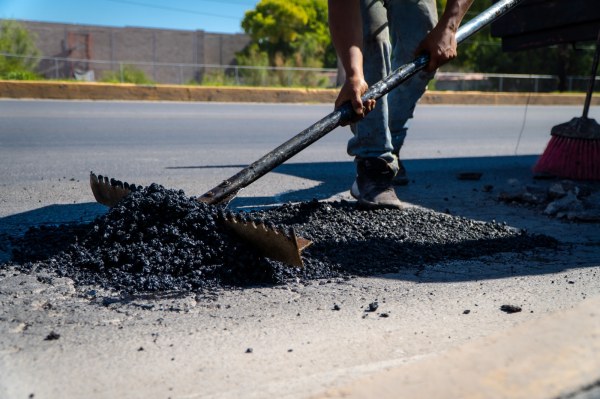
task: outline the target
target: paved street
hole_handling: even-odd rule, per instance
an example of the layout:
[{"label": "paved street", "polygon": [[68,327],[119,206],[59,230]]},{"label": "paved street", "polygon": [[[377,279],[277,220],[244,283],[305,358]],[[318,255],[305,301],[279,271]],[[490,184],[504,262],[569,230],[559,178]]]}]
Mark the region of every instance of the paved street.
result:
[{"label": "paved street", "polygon": [[[200,195],[237,171],[326,115],[332,109],[328,105],[188,103],[1,100],[0,105],[0,167],[3,171],[0,183],[5,190],[0,198],[0,216],[18,213],[33,206],[91,201],[87,184],[89,171],[140,184],[159,183],[168,187],[184,189],[188,195]],[[464,157],[526,156],[540,154],[548,143],[550,127],[580,115],[581,107],[469,106],[420,106],[402,157],[416,162],[414,168],[427,167],[426,159],[453,159],[455,163]],[[353,178],[350,161],[345,151],[345,143],[350,134],[349,128],[340,128],[297,155],[276,171],[251,185],[239,197],[261,197],[257,204],[278,201],[277,194],[291,192],[284,200],[323,199],[347,190]],[[66,190],[54,184],[55,191],[48,192],[48,182],[76,179],[80,184]],[[600,110],[593,106],[589,117],[600,117]],[[257,205],[256,200],[246,202]]]},{"label": "paved street", "polygon": [[[550,139],[550,127],[581,115],[581,107],[551,106],[419,106],[403,155],[412,183],[397,190],[399,197],[413,205],[477,220],[495,220],[556,238],[563,244],[559,250],[496,254],[485,258],[421,265],[391,275],[219,292],[218,296],[197,295],[105,301],[114,294],[76,286],[67,278],[44,279],[10,270],[0,272],[0,398],[123,398],[307,398],[328,393],[334,397],[357,380],[391,370],[396,379],[411,372],[425,377],[430,369],[438,385],[454,383],[429,367],[441,361],[459,366],[465,381],[481,378],[483,397],[499,397],[497,387],[503,386],[502,373],[516,364],[494,354],[494,343],[509,339],[536,340],[537,333],[556,313],[573,325],[573,334],[559,334],[565,353],[582,348],[569,345],[580,333],[598,330],[600,319],[587,304],[600,295],[600,230],[597,224],[572,223],[547,217],[537,209],[497,202],[498,191],[516,182],[534,184],[529,170]],[[9,260],[8,236],[19,234],[32,225],[86,221],[107,211],[95,203],[88,184],[89,170],[143,185],[156,182],[170,188],[181,188],[189,195],[200,195],[328,113],[331,106],[317,105],[0,100],[0,261]],[[244,190],[231,206],[250,208],[291,201],[351,199],[347,192],[353,180],[353,165],[344,151],[349,129],[341,127]],[[578,393],[600,381],[596,360],[600,355],[583,363],[554,384],[542,384],[530,397],[551,398]],[[497,375],[482,377],[459,357],[473,348],[487,355]],[[527,347],[539,354],[556,350],[550,337],[547,345],[523,345],[523,358],[532,359],[532,368],[543,370],[550,357],[528,356]],[[389,317],[364,316],[363,308],[376,299]],[[457,172],[483,172],[480,181],[457,181]],[[524,311],[510,315],[498,310],[502,304],[520,305]],[[591,107],[590,117],[600,119],[600,107]],[[60,334],[60,340],[44,340],[52,330]],[[467,393],[455,384],[454,397]],[[548,375],[531,377],[533,386]],[[410,382],[427,386],[427,378]],[[575,318],[569,311],[583,312]],[[336,303],[342,310],[331,311]]]}]

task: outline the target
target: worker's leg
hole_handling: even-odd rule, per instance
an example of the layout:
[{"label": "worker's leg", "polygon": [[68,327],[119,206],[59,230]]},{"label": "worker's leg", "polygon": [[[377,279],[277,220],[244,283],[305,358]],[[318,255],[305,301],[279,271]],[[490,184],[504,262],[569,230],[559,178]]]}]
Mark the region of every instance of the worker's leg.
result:
[{"label": "worker's leg", "polygon": [[[360,0],[363,23],[363,67],[366,81],[371,86],[389,74],[391,70],[391,47],[386,10],[381,0]],[[348,143],[348,154],[360,158],[383,158],[389,162],[393,162],[391,137],[388,126],[388,113],[387,96],[383,96],[377,103],[374,109],[360,122],[352,125],[353,136]]]},{"label": "worker's leg", "polygon": [[[385,0],[387,9],[392,46],[392,57],[391,62],[393,70],[415,59],[414,51],[426,35],[435,25],[438,17],[435,0]],[[389,126],[394,154],[398,155],[405,139],[409,123],[413,115],[416,104],[423,94],[429,81],[435,75],[432,73],[419,72],[409,80],[393,90],[388,94]]]},{"label": "worker's leg", "polygon": [[[402,204],[397,197],[393,189],[392,180],[397,171],[396,157],[392,153],[393,149],[388,124],[388,113],[387,98],[384,96],[370,113],[361,122],[352,125],[353,136],[348,142],[348,153],[354,156],[357,168],[357,176],[350,192],[362,206],[377,208],[385,207],[394,208],[401,208]],[[370,87],[391,72],[390,53],[391,46],[388,27],[387,12],[381,0],[360,0],[363,20],[363,67],[366,80]]]}]

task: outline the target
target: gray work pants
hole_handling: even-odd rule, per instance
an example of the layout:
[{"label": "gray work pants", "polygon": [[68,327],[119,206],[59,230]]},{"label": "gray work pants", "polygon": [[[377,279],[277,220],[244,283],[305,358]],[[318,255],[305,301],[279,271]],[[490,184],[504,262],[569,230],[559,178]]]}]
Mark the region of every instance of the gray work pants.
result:
[{"label": "gray work pants", "polygon": [[[415,59],[414,51],[418,45],[437,22],[436,0],[361,0],[361,10],[363,21],[363,45],[365,81],[371,86],[400,66]],[[379,100],[375,108],[360,122],[352,125],[353,136],[348,143],[348,154],[359,158],[380,157],[392,162],[395,158],[392,154],[397,155],[404,142],[409,122],[412,117],[417,102],[423,94],[429,81],[434,74],[420,72]]]}]

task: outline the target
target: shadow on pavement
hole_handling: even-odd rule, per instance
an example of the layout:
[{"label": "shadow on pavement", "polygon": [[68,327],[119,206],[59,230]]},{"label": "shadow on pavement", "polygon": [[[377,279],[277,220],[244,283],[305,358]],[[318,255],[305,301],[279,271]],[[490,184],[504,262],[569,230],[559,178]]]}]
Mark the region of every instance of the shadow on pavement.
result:
[{"label": "shadow on pavement", "polygon": [[[563,245],[547,236],[539,235],[528,235],[449,242],[450,243],[395,242],[391,240],[378,240],[376,245],[370,245],[370,240],[359,242],[350,242],[342,244],[338,242],[320,243],[320,246],[335,247],[335,250],[329,249],[330,255],[338,261],[341,269],[349,273],[365,277],[378,277],[388,279],[436,283],[487,280],[518,276],[538,275],[561,272],[573,268],[584,268],[597,266],[600,261],[600,255],[596,255],[595,259],[580,259],[576,264],[571,262],[560,262],[560,258],[569,253],[569,245]],[[369,262],[373,264],[373,268],[366,266]]]},{"label": "shadow on pavement", "polygon": [[[47,248],[51,254],[55,254],[66,248],[70,242],[66,242],[63,237],[64,233],[70,229],[77,229],[93,220],[97,217],[106,213],[108,208],[97,203],[85,203],[81,204],[58,204],[46,206],[17,214],[0,218],[0,263],[11,260],[12,242],[15,238],[20,237],[29,229],[33,227],[41,228],[46,234],[37,235],[41,242],[39,247]],[[63,232],[58,236],[51,232],[56,228]]]},{"label": "shadow on pavement", "polygon": [[0,218],[0,233],[11,234],[19,234],[33,226],[69,224],[90,222],[97,217],[107,212],[108,208],[95,202],[93,203],[67,204],[58,204],[46,206],[17,214]]},{"label": "shadow on pavement", "polygon": [[[431,201],[433,195],[444,198],[451,192],[462,190],[466,200],[471,197],[473,188],[482,188],[486,185],[502,183],[511,178],[526,180],[532,178],[531,169],[538,157],[537,155],[457,158],[403,160],[411,181],[407,186],[397,187],[396,192],[401,199],[413,204],[443,212],[447,209],[436,201]],[[234,208],[270,206],[288,202],[300,202],[314,199],[323,200],[349,191],[356,175],[353,161],[341,162],[295,163],[284,163],[271,172],[319,182],[316,186],[282,193],[276,196],[262,197],[243,197],[243,191],[229,205]],[[457,174],[465,172],[479,172],[483,174],[479,181],[458,181]],[[247,165],[209,165],[207,166],[186,166],[169,168],[205,169],[224,168],[242,168]]]}]

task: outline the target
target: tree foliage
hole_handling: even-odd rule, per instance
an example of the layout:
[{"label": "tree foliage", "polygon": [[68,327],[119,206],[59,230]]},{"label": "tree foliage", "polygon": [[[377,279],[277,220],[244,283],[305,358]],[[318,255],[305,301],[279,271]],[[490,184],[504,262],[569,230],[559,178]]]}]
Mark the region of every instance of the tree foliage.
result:
[{"label": "tree foliage", "polygon": [[261,52],[266,54],[271,66],[308,66],[312,67],[335,66],[335,53],[331,43],[328,26],[327,13],[327,0],[262,0],[257,4],[255,9],[247,12],[242,22],[242,27],[252,40],[251,46],[241,55],[240,60],[246,57],[252,57]]},{"label": "tree foliage", "polygon": [[35,70],[39,62],[36,58],[40,53],[35,44],[35,38],[29,31],[16,21],[12,20],[0,20],[0,78],[7,79],[31,79],[37,77]]},{"label": "tree foliage", "polygon": [[[250,45],[236,57],[239,65],[259,65],[301,67],[336,67],[336,57],[329,33],[327,17],[327,0],[260,0],[255,9],[247,12],[242,22],[242,27],[252,40]],[[593,53],[591,46],[578,44],[578,48],[567,45],[558,45],[515,52],[506,52],[502,50],[502,42],[500,38],[492,37],[489,25],[460,45],[458,58],[443,67],[442,71],[453,71],[514,74],[538,74],[559,75],[562,86],[558,88],[564,90],[564,82],[567,75],[588,75]],[[283,71],[273,75],[256,71],[244,71],[248,75],[253,75],[251,80],[265,82],[271,78],[279,78],[279,84],[287,85],[289,79],[283,76]],[[475,0],[464,19],[465,22],[478,15],[493,4],[493,0]],[[448,0],[436,0],[440,16]]]}]

